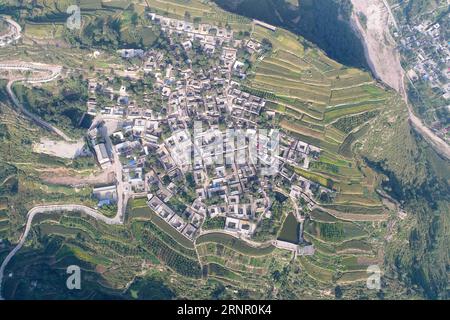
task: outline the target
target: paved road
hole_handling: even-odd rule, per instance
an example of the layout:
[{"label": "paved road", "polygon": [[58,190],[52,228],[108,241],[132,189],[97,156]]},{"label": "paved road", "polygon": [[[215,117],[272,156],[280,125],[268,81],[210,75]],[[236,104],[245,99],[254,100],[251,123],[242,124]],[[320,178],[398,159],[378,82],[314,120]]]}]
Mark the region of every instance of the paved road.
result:
[{"label": "paved road", "polygon": [[117,217],[113,218],[108,218],[103,215],[95,210],[91,208],[81,205],[71,204],[66,205],[58,205],[38,206],[33,208],[28,212],[27,217],[27,221],[25,230],[16,246],[7,256],[0,266],[0,300],[4,300],[1,295],[4,272],[7,265],[17,252],[21,249],[25,242],[31,228],[33,219],[38,214],[43,213],[60,212],[82,212],[98,220],[110,225],[120,224],[122,223]]},{"label": "paved road", "polygon": [[123,223],[124,219],[124,216],[128,199],[128,192],[126,191],[125,184],[123,181],[122,166],[118,153],[115,149],[110,139],[110,134],[105,126],[102,128],[104,131],[103,136],[104,136],[107,148],[112,151],[113,162],[112,166],[115,173],[116,178],[117,198],[117,214],[114,219],[118,223]]}]

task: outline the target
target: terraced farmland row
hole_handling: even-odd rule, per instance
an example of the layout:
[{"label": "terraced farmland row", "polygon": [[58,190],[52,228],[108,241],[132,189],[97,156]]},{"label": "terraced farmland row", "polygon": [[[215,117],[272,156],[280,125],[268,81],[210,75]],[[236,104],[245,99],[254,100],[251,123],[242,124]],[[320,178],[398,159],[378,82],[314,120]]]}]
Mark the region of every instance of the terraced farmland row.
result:
[{"label": "terraced farmland row", "polygon": [[[275,112],[278,123],[282,129],[294,137],[321,148],[322,152],[321,159],[325,153],[327,158],[312,164],[309,171],[295,168],[296,172],[325,186],[332,186],[337,191],[336,204],[346,206],[381,206],[380,201],[374,190],[374,181],[369,179],[370,173],[363,174],[353,158],[352,148],[354,143],[364,131],[359,132],[375,116],[391,104],[392,94],[375,82],[368,72],[346,67],[328,58],[319,50],[312,48],[305,49],[295,35],[278,29],[274,32],[256,26],[253,34],[258,40],[267,39],[272,42],[273,48],[271,53],[254,62],[251,75],[245,85],[249,92],[253,91],[268,100],[266,108]],[[338,161],[346,163],[343,165],[335,165]]]},{"label": "terraced farmland row", "polygon": [[1,239],[6,236],[9,230],[9,217],[7,213],[7,211],[2,209],[1,211],[0,209],[0,239]]},{"label": "terraced farmland row", "polygon": [[305,231],[305,238],[315,245],[316,251],[314,255],[300,258],[300,262],[306,272],[313,278],[321,282],[335,281],[338,283],[349,283],[367,280],[367,269],[368,265],[380,263],[377,256],[377,249],[370,243],[369,236],[364,226],[349,222],[344,222],[321,210],[315,209],[311,214],[311,220],[306,222]]}]

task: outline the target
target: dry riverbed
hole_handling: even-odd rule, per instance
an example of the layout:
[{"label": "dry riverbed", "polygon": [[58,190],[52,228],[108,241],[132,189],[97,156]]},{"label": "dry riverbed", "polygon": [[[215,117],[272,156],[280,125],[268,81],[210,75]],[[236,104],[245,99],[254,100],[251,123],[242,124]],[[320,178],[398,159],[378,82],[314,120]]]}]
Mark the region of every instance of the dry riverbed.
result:
[{"label": "dry riverbed", "polygon": [[358,32],[363,40],[367,59],[368,60],[372,70],[377,77],[385,83],[404,96],[403,71],[400,62],[400,56],[396,48],[396,44],[389,31],[390,19],[389,13],[382,0],[373,0],[369,2],[366,0],[352,0],[353,7],[352,20],[352,25]]}]

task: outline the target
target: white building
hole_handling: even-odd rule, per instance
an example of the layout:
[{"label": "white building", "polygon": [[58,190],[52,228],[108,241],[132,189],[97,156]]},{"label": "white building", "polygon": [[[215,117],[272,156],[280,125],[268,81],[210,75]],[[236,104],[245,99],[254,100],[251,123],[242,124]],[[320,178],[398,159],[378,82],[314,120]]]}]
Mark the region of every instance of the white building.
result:
[{"label": "white building", "polygon": [[112,164],[107,151],[106,148],[105,144],[101,143],[102,144],[95,145],[94,148],[97,158],[98,161],[103,170],[104,169],[108,168]]}]

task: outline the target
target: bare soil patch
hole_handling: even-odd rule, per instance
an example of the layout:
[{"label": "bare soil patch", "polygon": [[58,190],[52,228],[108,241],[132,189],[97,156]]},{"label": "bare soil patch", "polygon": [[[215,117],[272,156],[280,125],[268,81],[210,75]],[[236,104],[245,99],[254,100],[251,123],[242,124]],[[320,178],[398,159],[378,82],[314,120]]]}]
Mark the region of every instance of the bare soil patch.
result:
[{"label": "bare soil patch", "polygon": [[94,185],[114,183],[114,172],[111,170],[107,170],[97,173],[86,176],[82,176],[68,169],[64,168],[54,168],[50,169],[40,169],[40,179],[47,183],[52,184],[58,185],[73,186],[81,186]]},{"label": "bare soil patch", "polygon": [[[400,63],[400,56],[396,48],[396,44],[389,31],[390,15],[382,0],[373,0],[369,2],[366,0],[352,0],[353,7],[352,20],[352,25],[359,33],[363,41],[366,53],[366,57],[373,72],[378,78],[398,92],[403,94],[404,90],[403,77],[403,70]],[[366,16],[366,22],[364,25],[358,16]]]}]

